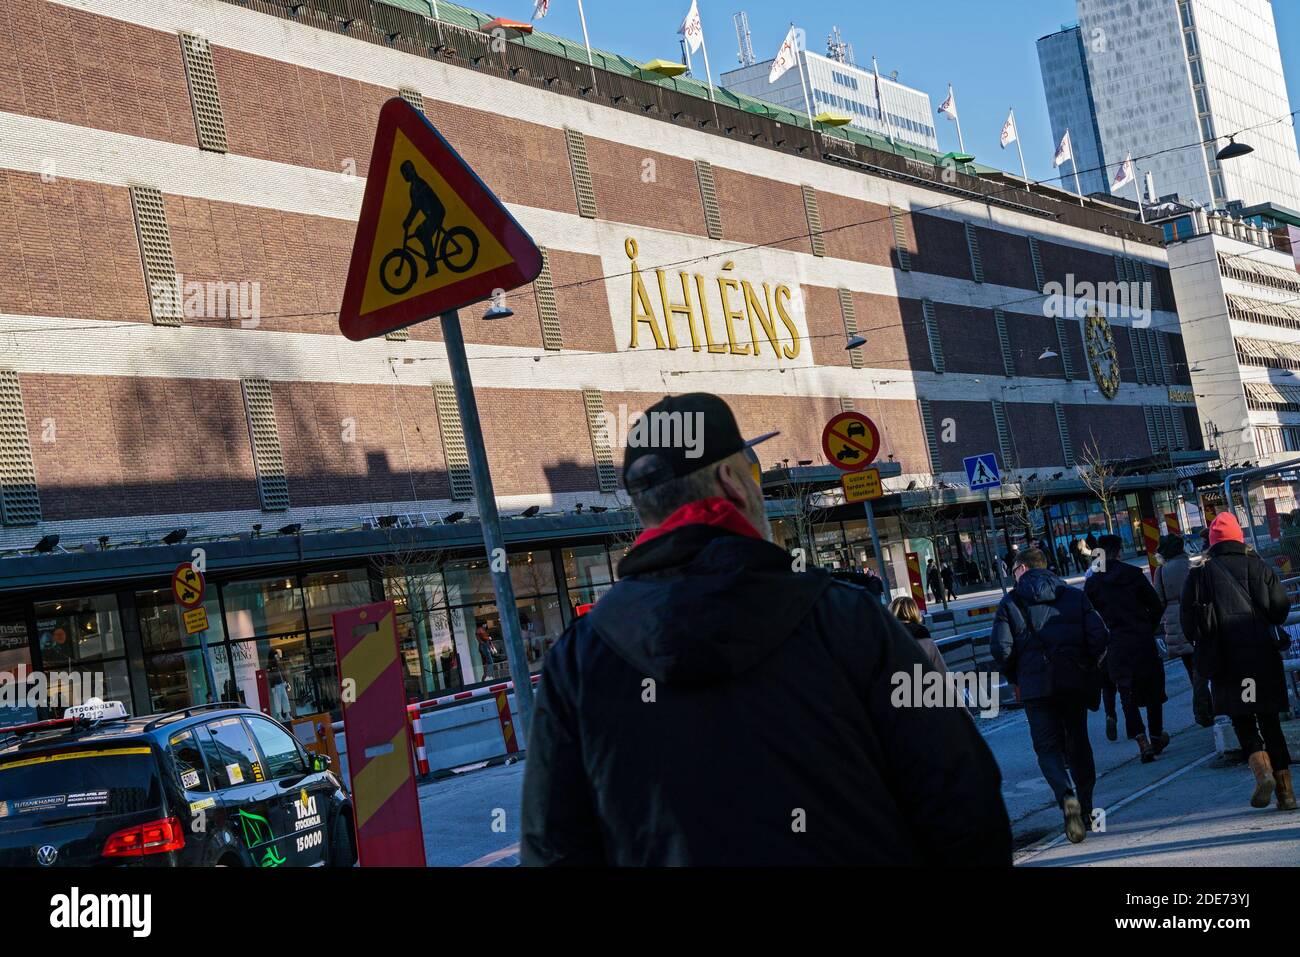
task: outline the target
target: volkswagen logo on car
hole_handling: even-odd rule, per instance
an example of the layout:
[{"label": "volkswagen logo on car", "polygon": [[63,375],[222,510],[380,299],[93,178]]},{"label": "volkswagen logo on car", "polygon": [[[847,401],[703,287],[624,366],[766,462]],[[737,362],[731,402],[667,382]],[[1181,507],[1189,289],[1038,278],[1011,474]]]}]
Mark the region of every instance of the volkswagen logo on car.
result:
[{"label": "volkswagen logo on car", "polygon": [[51,866],[57,861],[58,855],[58,849],[52,845],[47,844],[41,846],[36,853],[36,862],[42,866]]}]

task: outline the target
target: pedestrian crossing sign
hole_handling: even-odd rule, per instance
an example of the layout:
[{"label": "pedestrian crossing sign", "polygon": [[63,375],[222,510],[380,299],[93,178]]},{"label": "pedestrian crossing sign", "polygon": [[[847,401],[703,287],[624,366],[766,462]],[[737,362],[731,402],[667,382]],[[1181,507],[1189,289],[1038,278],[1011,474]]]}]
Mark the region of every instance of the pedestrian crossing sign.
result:
[{"label": "pedestrian crossing sign", "polygon": [[972,490],[1001,487],[996,453],[990,452],[964,458],[964,463],[969,485]]},{"label": "pedestrian crossing sign", "polygon": [[381,109],[340,314],[340,330],[352,340],[368,339],[500,294],[533,281],[543,266],[539,249],[506,208],[422,113],[401,97],[388,100]]}]

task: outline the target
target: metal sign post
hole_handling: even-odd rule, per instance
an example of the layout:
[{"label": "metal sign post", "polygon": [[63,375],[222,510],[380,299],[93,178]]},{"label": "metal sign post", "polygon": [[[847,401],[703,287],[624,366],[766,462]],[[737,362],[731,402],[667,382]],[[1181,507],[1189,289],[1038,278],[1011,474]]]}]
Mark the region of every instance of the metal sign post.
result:
[{"label": "metal sign post", "polygon": [[995,552],[994,556],[995,562],[993,570],[997,576],[1003,596],[1007,594],[1007,589],[1004,577],[999,566],[1000,560],[996,554],[997,529],[991,504],[991,498],[989,487],[984,487],[984,493],[992,543]]},{"label": "metal sign post", "polygon": [[507,562],[498,570],[505,555],[505,549],[463,337],[457,309],[442,313],[440,321],[463,431],[496,600],[516,697],[518,728],[526,748],[533,704],[533,690],[521,633],[515,596]]}]

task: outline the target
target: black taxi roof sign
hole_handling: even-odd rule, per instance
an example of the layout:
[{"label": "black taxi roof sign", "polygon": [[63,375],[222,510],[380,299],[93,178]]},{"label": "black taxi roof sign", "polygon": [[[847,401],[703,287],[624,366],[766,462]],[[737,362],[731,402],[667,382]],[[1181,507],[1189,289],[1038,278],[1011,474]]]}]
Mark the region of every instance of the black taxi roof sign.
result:
[{"label": "black taxi roof sign", "polygon": [[827,461],[845,471],[860,471],[870,465],[878,455],[881,443],[878,429],[871,419],[857,411],[846,411],[832,417],[822,431],[822,448]]},{"label": "black taxi roof sign", "polygon": [[422,113],[401,98],[392,98],[381,109],[340,314],[340,330],[352,341],[372,338],[532,282],[541,271],[542,257],[538,247],[505,207]]}]

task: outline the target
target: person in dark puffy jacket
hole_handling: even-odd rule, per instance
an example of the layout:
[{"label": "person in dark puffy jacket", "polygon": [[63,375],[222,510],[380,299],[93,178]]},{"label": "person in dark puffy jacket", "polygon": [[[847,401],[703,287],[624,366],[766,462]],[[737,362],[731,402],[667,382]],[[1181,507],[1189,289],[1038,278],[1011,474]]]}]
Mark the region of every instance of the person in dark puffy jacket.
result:
[{"label": "person in dark puffy jacket", "polygon": [[1278,809],[1293,810],[1297,805],[1290,769],[1290,754],[1278,715],[1289,707],[1278,629],[1287,619],[1291,606],[1285,590],[1272,568],[1257,556],[1247,552],[1240,526],[1232,512],[1218,513],[1208,530],[1210,547],[1206,561],[1188,575],[1181,598],[1181,621],[1184,632],[1195,647],[1195,669],[1210,679],[1215,714],[1228,716],[1256,781],[1250,804],[1258,808],[1267,807],[1275,790]]},{"label": "person in dark puffy jacket", "polygon": [[1000,601],[990,638],[990,653],[1008,681],[1018,686],[1039,765],[1063,812],[1067,837],[1076,844],[1084,839],[1092,812],[1096,772],[1087,726],[1087,712],[1100,707],[1100,687],[1096,664],[1106,650],[1107,628],[1081,589],[1070,586],[1047,569],[1047,557],[1040,549],[1028,548],[1013,559],[1014,589]]},{"label": "person in dark puffy jacket", "polygon": [[547,656],[527,738],[520,846],[524,865],[1011,865],[1011,833],[994,756],[963,706],[917,706],[893,702],[896,681],[931,671],[915,641],[866,590],[799,564],[771,541],[754,454],[742,438],[730,409],[716,396],[698,393],[663,399],[646,413],[700,417],[702,454],[688,458],[681,447],[628,447],[624,457],[624,481],[646,528],[619,566],[619,580],[588,613],[572,622]]},{"label": "person in dark puffy jacket", "polygon": [[[1090,576],[1085,587],[1086,594],[1106,623],[1109,634],[1106,659],[1108,673],[1118,690],[1127,738],[1136,742],[1142,762],[1150,762],[1169,745],[1169,735],[1163,730],[1163,705],[1166,700],[1164,666],[1156,638],[1165,608],[1143,570],[1121,560],[1123,543],[1119,536],[1108,534],[1098,537],[1098,549],[1105,554],[1104,567]],[[1147,711],[1147,723],[1143,722],[1141,708]]]}]

